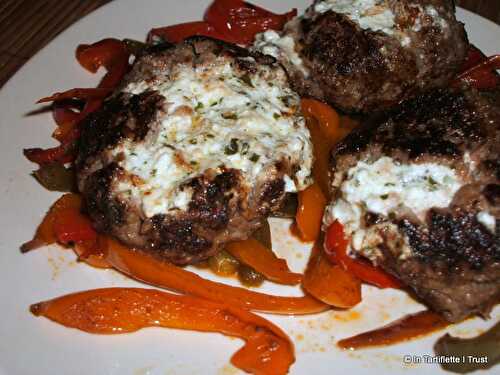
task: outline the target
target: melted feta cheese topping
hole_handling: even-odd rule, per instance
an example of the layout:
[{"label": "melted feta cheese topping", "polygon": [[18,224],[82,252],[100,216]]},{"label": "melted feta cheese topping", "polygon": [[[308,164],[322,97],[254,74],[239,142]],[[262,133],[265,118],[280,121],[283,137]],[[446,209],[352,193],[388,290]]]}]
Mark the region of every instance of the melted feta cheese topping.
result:
[{"label": "melted feta cheese topping", "polygon": [[292,176],[286,176],[286,191],[298,191],[308,186],[311,171],[312,153],[309,132],[305,126],[303,117],[298,113],[299,97],[281,81],[271,79],[268,66],[259,66],[256,74],[236,75],[231,64],[224,60],[219,60],[209,66],[201,66],[194,69],[190,66],[177,69],[168,80],[152,83],[141,82],[129,84],[123,91],[137,94],[149,90],[156,90],[166,98],[167,104],[157,123],[152,126],[143,142],[125,141],[113,149],[113,156],[120,166],[133,176],[130,182],[124,181],[118,185],[119,194],[124,194],[140,203],[147,218],[174,209],[186,209],[193,193],[183,184],[209,170],[220,172],[223,167],[241,170],[249,186],[255,183],[258,174],[280,160],[289,160],[301,168]]},{"label": "melted feta cheese topping", "polygon": [[383,0],[324,0],[314,3],[314,11],[321,14],[331,10],[334,12],[347,15],[351,20],[359,24],[362,29],[369,29],[375,31],[381,31],[387,34],[393,34],[395,25],[395,17],[392,11],[387,6]]},{"label": "melted feta cheese topping", "polygon": [[424,24],[434,26],[439,28],[447,33],[449,29],[447,21],[442,17],[434,6],[428,5],[424,7],[419,4],[414,4],[410,3],[403,5],[408,8],[406,12],[415,14],[412,27],[408,30],[399,26],[396,21],[396,16],[392,11],[387,0],[317,0],[306,12],[305,17],[309,17],[331,11],[345,15],[358,24],[364,30],[380,31],[386,34],[393,36],[398,39],[403,47],[407,47],[411,45],[412,41],[411,32],[420,32]]},{"label": "melted feta cheese topping", "polygon": [[309,73],[308,69],[304,66],[303,61],[300,57],[295,48],[295,42],[293,37],[289,35],[281,35],[277,32],[273,30],[269,30],[256,35],[253,49],[260,52],[274,57],[279,61],[285,59],[296,67],[307,77]]},{"label": "melted feta cheese topping", "polygon": [[373,256],[373,248],[382,241],[377,230],[363,230],[363,217],[366,212],[378,214],[388,219],[391,214],[408,208],[422,220],[427,210],[433,207],[447,207],[451,202],[455,193],[463,184],[454,171],[446,166],[430,163],[405,165],[396,163],[392,158],[383,157],[372,163],[361,161],[347,172],[347,177],[340,187],[340,196],[335,202],[327,207],[324,218],[324,223],[326,227],[336,220],[343,224],[347,235],[352,236],[352,249],[360,252],[369,251],[368,257]]}]

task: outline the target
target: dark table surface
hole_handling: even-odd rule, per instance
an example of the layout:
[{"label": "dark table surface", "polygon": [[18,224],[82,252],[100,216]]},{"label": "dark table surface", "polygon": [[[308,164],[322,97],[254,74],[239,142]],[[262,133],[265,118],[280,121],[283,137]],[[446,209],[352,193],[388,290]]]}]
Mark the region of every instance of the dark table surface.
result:
[{"label": "dark table surface", "polygon": [[[1,0],[0,5],[0,87],[32,56],[54,38],[58,34],[80,18],[112,0]],[[492,20],[500,25],[500,0],[456,0],[456,4]]]}]

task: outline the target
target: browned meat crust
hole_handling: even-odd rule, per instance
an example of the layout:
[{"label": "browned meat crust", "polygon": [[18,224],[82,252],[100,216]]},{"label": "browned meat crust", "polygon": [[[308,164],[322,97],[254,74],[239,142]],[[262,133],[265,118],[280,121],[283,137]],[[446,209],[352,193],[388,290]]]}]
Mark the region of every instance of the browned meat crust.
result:
[{"label": "browned meat crust", "polygon": [[[292,35],[296,41],[296,48],[310,74],[306,78],[302,71],[285,61],[285,65],[291,76],[294,87],[302,96],[310,96],[327,102],[347,112],[361,112],[366,113],[385,110],[399,102],[432,88],[444,87],[455,75],[465,59],[468,44],[466,34],[462,23],[456,21],[453,1],[423,0],[413,0],[409,1],[389,0],[388,5],[395,17],[398,30],[406,32],[408,45],[404,45],[393,35],[363,29],[345,15],[329,11],[319,15],[309,11],[313,16],[293,21],[288,25],[287,33]],[[448,26],[444,28],[422,11],[427,6],[433,6]],[[417,18],[420,28],[414,28]]]},{"label": "browned meat crust", "polygon": [[[388,156],[401,163],[435,162],[455,169],[466,183],[458,190],[448,208],[429,209],[423,222],[410,213],[402,213],[385,220],[370,214],[364,219],[366,227],[385,222],[396,224],[397,233],[382,229],[380,233],[385,242],[379,247],[380,255],[375,262],[399,278],[419,296],[422,301],[451,321],[459,321],[473,314],[487,314],[491,307],[500,301],[500,179],[498,164],[500,157],[500,109],[491,98],[499,94],[482,94],[470,89],[457,90],[437,90],[410,101],[373,121],[370,125],[360,128],[344,140],[332,154],[333,183],[334,193],[346,177],[346,172],[360,160],[376,160],[383,156]],[[497,219],[494,233],[477,220],[477,213],[485,210]],[[410,256],[402,256],[401,241],[394,241],[394,236],[406,238],[411,252]]]},{"label": "browned meat crust", "polygon": [[[92,219],[97,230],[113,235],[127,245],[141,248],[177,264],[191,264],[202,260],[214,254],[223,243],[246,238],[259,226],[262,218],[277,210],[282,203],[285,195],[284,174],[293,176],[294,168],[286,159],[263,170],[251,188],[243,184],[241,171],[227,168],[218,172],[210,170],[186,183],[185,187],[193,192],[187,210],[157,215],[147,218],[138,207],[114,194],[120,181],[133,178],[109,158],[107,150],[123,140],[129,138],[139,143],[146,136],[152,124],[156,122],[166,99],[156,91],[148,91],[138,95],[118,92],[104,103],[101,109],[87,118],[82,125],[82,133],[79,145],[79,155],[76,163],[79,189],[84,197],[85,209]],[[179,46],[154,47],[141,57],[123,83],[124,88],[128,83],[141,81],[152,82],[177,64],[185,64],[189,67],[196,64],[210,64],[216,55],[230,59],[242,75],[255,72],[255,64],[266,64],[276,69],[282,69],[272,57],[256,54],[250,55],[248,51],[232,45],[206,38],[190,38]],[[245,58],[252,55],[254,61]]]}]

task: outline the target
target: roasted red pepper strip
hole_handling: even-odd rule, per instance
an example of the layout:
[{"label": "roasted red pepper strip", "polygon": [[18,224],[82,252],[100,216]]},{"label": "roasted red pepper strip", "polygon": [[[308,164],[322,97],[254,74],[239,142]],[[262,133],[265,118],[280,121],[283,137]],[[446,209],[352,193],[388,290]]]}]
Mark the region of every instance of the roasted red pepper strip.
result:
[{"label": "roasted red pepper strip", "polygon": [[71,108],[70,106],[57,103],[54,103],[53,106],[52,113],[54,120],[58,126],[62,126],[66,124],[74,124],[78,120],[80,113]]},{"label": "roasted red pepper strip", "polygon": [[67,148],[63,146],[59,146],[54,148],[44,149],[38,148],[24,149],[23,152],[26,158],[31,161],[40,165],[48,164],[53,163],[66,163],[70,162],[74,160],[74,155],[68,152]]},{"label": "roasted red pepper strip", "polygon": [[76,57],[79,63],[86,69],[95,74],[100,67],[105,67],[108,71],[99,84],[98,88],[114,88],[121,81],[123,77],[128,71],[130,67],[129,62],[130,53],[123,42],[117,39],[107,38],[90,45],[82,44],[77,47],[76,53]]},{"label": "roasted red pepper strip", "polygon": [[500,77],[495,70],[500,69],[500,55],[496,55],[490,57],[460,74],[453,83],[454,86],[464,83],[480,90],[496,88],[500,81]]},{"label": "roasted red pepper strip", "polygon": [[339,341],[337,345],[344,349],[356,349],[383,345],[383,346],[395,344],[417,338],[422,336],[447,327],[450,323],[436,313],[431,311],[422,311],[417,313],[408,315],[383,327],[356,335]]},{"label": "roasted red pepper strip", "polygon": [[59,93],[54,93],[53,95],[38,100],[37,103],[43,103],[57,101],[72,99],[88,100],[89,99],[103,99],[111,93],[113,89],[107,88],[76,88],[72,89]]},{"label": "roasted red pepper strip", "polygon": [[[71,118],[74,128],[85,117],[90,113],[96,110],[100,106],[102,101],[122,79],[129,69],[129,53],[123,42],[115,39],[105,39],[91,45],[82,45],[78,46],[76,53],[77,58],[81,65],[91,72],[95,73],[101,66],[105,67],[108,71],[101,81],[97,89],[77,89],[69,90],[63,93],[57,93],[50,97],[41,99],[39,102],[44,102],[71,99],[84,99],[86,102],[84,109],[77,115],[76,113],[65,112],[65,120]],[[70,131],[70,129],[66,129],[65,136],[57,137],[57,139],[62,139],[62,145],[60,146],[44,150],[38,148],[28,149],[24,150],[25,156],[31,161],[41,165],[53,163],[66,163],[74,160],[73,149],[73,142],[79,137],[79,130]],[[56,121],[61,120],[61,108],[58,113],[54,114]]]},{"label": "roasted red pepper strip", "polygon": [[254,39],[255,35],[268,29],[281,30],[287,21],[296,16],[298,10],[294,9],[287,13],[279,15],[249,3],[239,0],[215,0],[207,10],[205,16],[205,21],[214,26],[217,31],[222,35],[223,39],[229,42],[246,45],[251,43]]},{"label": "roasted red pepper strip", "polygon": [[149,33],[147,38],[148,42],[152,42],[155,36],[160,37],[163,39],[172,43],[177,43],[191,36],[205,36],[223,40],[223,35],[216,31],[214,27],[207,22],[201,21],[191,22],[164,27],[152,29]]},{"label": "roasted red pepper strip", "polygon": [[76,53],[76,57],[80,65],[92,73],[96,73],[100,67],[104,67],[109,71],[115,64],[124,62],[122,61],[128,58],[129,54],[123,42],[117,39],[108,38],[99,41],[90,45],[82,44],[77,47]]},{"label": "roasted red pepper strip", "polygon": [[107,288],[86,291],[67,295],[51,300],[35,304],[30,307],[31,312],[37,316],[44,316],[62,325],[97,334],[116,334],[132,332],[148,327],[158,327],[173,328],[206,332],[218,332],[245,340],[245,345],[232,356],[231,363],[242,370],[256,374],[278,375],[287,373],[291,364],[295,361],[293,344],[285,333],[272,323],[252,313],[224,304],[219,304],[195,297],[175,295],[151,289],[129,288]]},{"label": "roasted red pepper strip", "polygon": [[349,256],[347,252],[349,241],[345,236],[342,224],[336,221],[327,229],[325,241],[325,252],[334,263],[341,265],[344,269],[363,281],[374,285],[380,288],[401,288],[399,281],[379,268],[374,266],[362,259],[355,259]]},{"label": "roasted red pepper strip", "polygon": [[460,74],[486,60],[487,56],[480,50],[478,48],[471,44],[469,44],[468,54],[467,57],[460,70]]}]

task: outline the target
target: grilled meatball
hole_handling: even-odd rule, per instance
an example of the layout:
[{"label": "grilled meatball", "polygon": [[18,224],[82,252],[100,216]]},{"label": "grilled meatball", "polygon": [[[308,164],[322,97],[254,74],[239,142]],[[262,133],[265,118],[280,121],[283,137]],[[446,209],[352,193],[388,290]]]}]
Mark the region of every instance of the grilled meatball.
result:
[{"label": "grilled meatball", "polygon": [[349,252],[351,256],[366,258],[397,277],[430,307],[452,322],[458,321],[472,314],[486,314],[492,306],[500,300],[500,106],[497,94],[481,94],[471,89],[438,89],[407,102],[350,135],[332,152],[332,185],[334,200],[325,212],[324,223],[328,225],[336,220],[343,224],[345,233],[351,238]]},{"label": "grilled meatball", "polygon": [[316,0],[303,16],[289,22],[281,36],[273,30],[256,36],[255,49],[275,56],[283,63],[290,75],[295,89],[302,95],[325,101],[347,112],[370,112],[384,110],[405,99],[432,88],[444,87],[457,72],[465,59],[468,43],[463,24],[456,20],[453,0],[357,0],[353,1],[337,0]]},{"label": "grilled meatball", "polygon": [[299,97],[288,85],[285,72],[272,57],[249,53],[244,49],[210,39],[198,37],[189,39],[176,46],[155,47],[139,59],[120,87],[99,111],[89,117],[83,125],[77,164],[79,189],[83,195],[86,209],[98,230],[115,236],[125,244],[147,250],[177,264],[190,264],[212,256],[224,242],[246,238],[257,227],[262,218],[279,208],[286,193],[305,188],[310,182],[312,155],[309,134],[300,111]]}]

